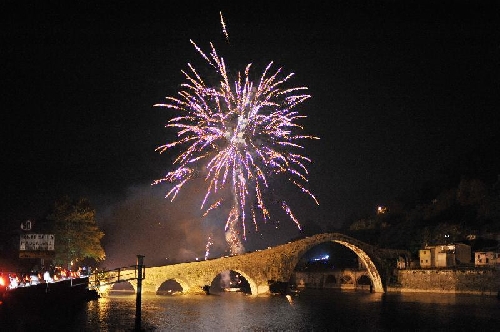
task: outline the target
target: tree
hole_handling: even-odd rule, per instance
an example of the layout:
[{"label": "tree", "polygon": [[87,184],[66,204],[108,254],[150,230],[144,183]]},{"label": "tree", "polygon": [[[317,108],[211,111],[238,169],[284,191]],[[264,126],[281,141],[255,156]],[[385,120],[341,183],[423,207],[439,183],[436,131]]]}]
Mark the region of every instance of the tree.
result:
[{"label": "tree", "polygon": [[67,264],[70,269],[71,264],[89,258],[99,262],[105,258],[105,252],[100,242],[104,235],[97,225],[95,218],[95,211],[91,206],[89,201],[83,197],[76,201],[72,201],[69,197],[66,196],[55,202],[54,209],[47,219],[52,222],[55,236],[55,263],[59,265]]}]

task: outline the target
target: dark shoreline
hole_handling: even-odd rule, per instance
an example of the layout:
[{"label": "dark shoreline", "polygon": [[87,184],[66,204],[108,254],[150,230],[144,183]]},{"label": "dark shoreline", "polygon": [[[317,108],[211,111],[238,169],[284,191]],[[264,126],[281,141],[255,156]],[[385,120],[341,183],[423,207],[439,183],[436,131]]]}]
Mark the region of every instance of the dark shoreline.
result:
[{"label": "dark shoreline", "polygon": [[0,307],[4,307],[19,306],[33,308],[42,307],[63,306],[68,306],[86,302],[98,298],[97,292],[89,289],[88,276],[81,278],[68,279],[52,283],[41,283],[37,285],[33,285],[26,287],[19,287],[11,290],[7,290],[2,294]]}]

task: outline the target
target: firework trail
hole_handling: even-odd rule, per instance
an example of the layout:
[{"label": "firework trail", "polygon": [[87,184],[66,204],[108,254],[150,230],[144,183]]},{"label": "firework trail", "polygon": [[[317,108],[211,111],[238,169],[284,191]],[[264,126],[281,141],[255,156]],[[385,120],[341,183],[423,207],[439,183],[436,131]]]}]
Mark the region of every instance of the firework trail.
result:
[{"label": "firework trail", "polygon": [[210,252],[210,248],[213,244],[211,237],[212,236],[209,236],[207,242],[205,249],[205,254],[204,259],[207,260],[209,256]]},{"label": "firework trail", "polygon": [[229,42],[229,36],[227,31],[225,22],[221,11],[220,13],[220,17],[222,29],[225,36],[227,42]]},{"label": "firework trail", "polygon": [[[210,53],[206,54],[194,41],[189,40],[204,60],[213,68],[218,76],[218,84],[211,85],[199,74],[192,64],[188,63],[189,71],[181,70],[186,80],[176,97],[166,97],[167,103],[154,105],[175,110],[180,114],[169,120],[166,126],[177,129],[177,140],[158,147],[157,151],[162,153],[175,147],[182,149],[173,164],[176,168],[154,183],[169,182],[174,185],[165,196],[173,201],[183,186],[198,175],[205,176],[206,193],[201,205],[206,215],[212,210],[222,206],[229,188],[232,198],[227,202],[231,207],[225,226],[226,238],[232,255],[243,253],[245,249],[242,242],[246,237],[247,222],[251,222],[258,230],[258,221],[270,221],[270,213],[267,207],[268,184],[271,177],[281,175],[318,203],[313,194],[304,187],[308,180],[307,166],[311,161],[303,152],[301,141],[318,137],[299,134],[303,129],[296,121],[304,117],[293,109],[311,96],[306,93],[307,87],[284,87],[293,74],[283,75],[281,68],[271,71],[271,61],[255,83],[250,76],[251,63],[247,65],[243,73],[238,72],[234,81],[230,80],[224,60],[210,42]],[[279,205],[300,230],[299,222],[286,202],[280,200]],[[221,12],[221,22],[225,36],[229,39]]]}]

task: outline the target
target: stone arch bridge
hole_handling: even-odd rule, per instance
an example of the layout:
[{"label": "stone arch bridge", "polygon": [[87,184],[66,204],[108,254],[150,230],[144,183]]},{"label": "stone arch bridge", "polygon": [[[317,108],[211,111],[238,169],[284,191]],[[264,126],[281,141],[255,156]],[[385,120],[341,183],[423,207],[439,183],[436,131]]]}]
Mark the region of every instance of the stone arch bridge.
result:
[{"label": "stone arch bridge", "polygon": [[[301,257],[314,246],[326,242],[336,242],[352,250],[359,257],[360,261],[366,268],[371,281],[374,292],[384,292],[388,281],[392,273],[397,267],[398,261],[405,260],[405,266],[409,266],[410,252],[399,250],[381,249],[340,233],[325,233],[308,237],[279,246],[240,255],[187,263],[145,268],[145,278],[142,282],[142,289],[144,293],[156,294],[163,282],[173,280],[180,284],[184,294],[194,294],[203,293],[203,287],[210,284],[222,271],[232,270],[238,273],[248,281],[252,295],[269,294],[269,281],[288,283]],[[133,275],[134,271],[121,271],[122,276]],[[117,272],[110,272],[109,279],[116,278]],[[136,280],[130,279],[130,283],[136,289]],[[107,290],[101,289],[102,293]]]}]

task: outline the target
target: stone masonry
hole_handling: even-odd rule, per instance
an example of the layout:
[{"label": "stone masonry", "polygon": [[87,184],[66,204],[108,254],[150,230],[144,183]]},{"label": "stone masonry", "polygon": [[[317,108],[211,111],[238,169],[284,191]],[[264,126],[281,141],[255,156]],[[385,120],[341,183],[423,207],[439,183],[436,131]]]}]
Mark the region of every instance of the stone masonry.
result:
[{"label": "stone masonry", "polygon": [[[235,256],[219,258],[210,260],[154,267],[146,267],[145,278],[142,283],[142,292],[147,293],[156,293],[164,281],[174,280],[180,284],[185,294],[195,294],[202,293],[204,285],[208,285],[223,271],[232,270],[238,273],[246,279],[250,285],[252,295],[269,294],[269,281],[285,282],[289,281],[300,258],[310,249],[318,244],[330,241],[336,242],[349,248],[355,252],[366,269],[372,283],[374,292],[383,292],[389,275],[387,271],[395,270],[396,261],[395,256],[402,254],[409,258],[409,253],[387,250],[382,250],[342,234],[338,233],[324,233],[291,242],[268,249]],[[135,290],[137,283],[131,282]]]}]

